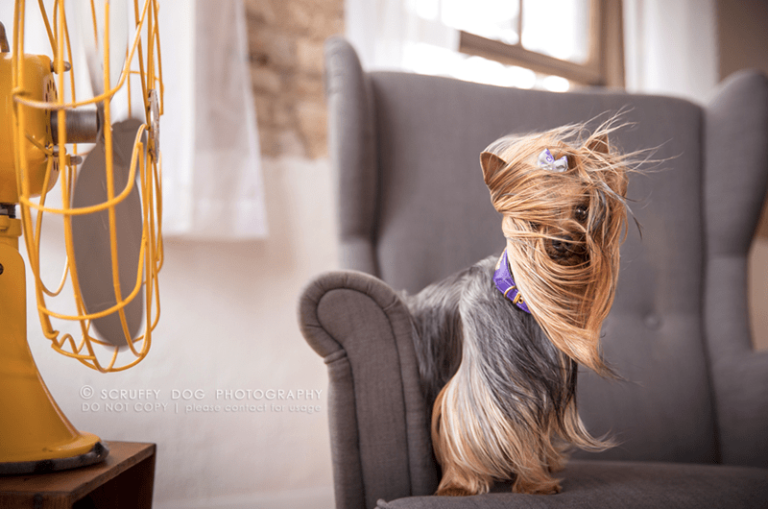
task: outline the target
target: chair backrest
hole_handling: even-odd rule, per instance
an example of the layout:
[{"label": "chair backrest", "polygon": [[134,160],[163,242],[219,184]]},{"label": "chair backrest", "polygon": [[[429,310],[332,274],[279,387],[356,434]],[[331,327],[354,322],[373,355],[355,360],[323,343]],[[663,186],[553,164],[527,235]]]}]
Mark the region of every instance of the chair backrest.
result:
[{"label": "chair backrest", "polygon": [[[619,131],[613,140],[625,151],[655,149],[652,156],[658,163],[644,167],[648,172],[631,176],[629,192],[633,214],[642,226],[642,237],[633,225],[622,249],[622,267],[614,307],[604,326],[605,357],[627,381],[608,381],[582,370],[578,397],[582,417],[593,434],[613,433],[622,445],[601,454],[602,458],[692,462],[720,462],[725,452],[717,414],[728,411],[727,405],[716,408],[705,330],[705,292],[715,291],[707,284],[712,252],[725,251],[743,264],[765,191],[768,160],[765,145],[768,128],[768,81],[761,75],[747,73],[725,86],[710,110],[680,99],[613,92],[554,93],[487,86],[443,78],[400,73],[364,73],[351,46],[340,38],[326,45],[327,90],[330,112],[330,150],[339,177],[340,235],[343,266],[375,274],[395,288],[413,292],[504,248],[499,216],[493,209],[480,171],[479,154],[488,144],[504,134],[538,131],[624,111],[623,119],[634,124]],[[745,310],[737,320],[737,333],[749,339]],[[728,281],[736,295],[746,290],[742,272],[741,279]],[[714,119],[758,133],[709,125]],[[768,439],[762,438],[756,449],[768,452]],[[728,166],[745,160],[750,167]]]}]

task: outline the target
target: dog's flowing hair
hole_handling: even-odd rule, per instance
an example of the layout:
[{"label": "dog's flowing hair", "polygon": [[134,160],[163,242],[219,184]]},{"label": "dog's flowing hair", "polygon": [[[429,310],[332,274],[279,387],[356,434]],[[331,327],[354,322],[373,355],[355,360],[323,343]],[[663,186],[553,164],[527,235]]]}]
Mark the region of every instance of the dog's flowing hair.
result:
[{"label": "dog's flowing hair", "polygon": [[[560,491],[559,482],[550,475],[562,467],[567,449],[572,446],[597,452],[613,445],[609,439],[591,437],[578,415],[575,396],[578,363],[608,377],[613,374],[602,358],[599,340],[601,325],[612,305],[619,269],[619,247],[626,234],[627,157],[612,147],[608,136],[619,127],[614,117],[589,134],[583,125],[568,126],[537,134],[498,139],[481,154],[481,166],[494,208],[503,215],[502,226],[511,273],[531,313],[520,311],[494,287],[493,274],[499,257],[491,257],[413,296],[404,297],[413,317],[417,355],[426,398],[434,403],[432,417],[432,443],[443,472],[437,495],[467,495],[487,492],[494,480],[513,480],[513,492],[548,493]],[[547,148],[555,159],[567,157],[567,170],[560,172],[538,165],[537,156]]]},{"label": "dog's flowing hair", "polygon": [[[579,145],[570,145],[567,141],[583,132],[583,126],[571,126],[557,129],[535,136],[499,139],[481,155],[484,179],[490,191],[493,207],[503,215],[502,230],[506,238],[510,267],[533,315],[555,346],[569,357],[601,374],[610,374],[600,355],[599,344],[600,328],[612,305],[619,268],[619,247],[626,233],[627,211],[625,196],[627,188],[626,156],[610,148],[607,135],[618,127],[609,123],[602,125]],[[557,173],[535,166],[536,156],[547,147],[556,158],[567,156],[569,171]],[[581,263],[570,264],[551,259],[549,246],[552,241],[567,244],[574,250],[583,252],[587,257],[573,257]],[[587,212],[586,221],[577,221],[570,212],[581,205]]]}]

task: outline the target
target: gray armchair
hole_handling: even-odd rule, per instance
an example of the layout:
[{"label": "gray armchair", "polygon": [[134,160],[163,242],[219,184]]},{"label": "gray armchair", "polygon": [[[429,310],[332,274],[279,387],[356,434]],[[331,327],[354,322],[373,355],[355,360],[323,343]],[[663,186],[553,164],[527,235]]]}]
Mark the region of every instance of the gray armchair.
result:
[{"label": "gray armchair", "polygon": [[[327,95],[330,112],[330,151],[337,173],[342,264],[348,270],[325,274],[309,284],[300,300],[300,323],[307,342],[327,362],[329,377],[329,407],[336,500],[338,508],[589,507],[768,507],[768,353],[752,350],[746,304],[746,258],[768,182],[768,79],[757,73],[742,73],[728,80],[706,108],[674,98],[608,92],[552,93],[493,87],[407,73],[364,73],[351,46],[340,38],[326,44]],[[627,381],[610,381],[581,369],[578,397],[581,416],[594,436],[610,432],[621,445],[599,454],[576,453],[562,474],[563,492],[556,495],[518,495],[502,483],[485,495],[464,498],[432,497],[440,475],[430,446],[429,408],[420,391],[409,313],[397,295],[400,290],[414,292],[504,248],[499,217],[490,204],[477,159],[484,146],[501,135],[551,128],[623,109],[633,126],[621,130],[615,140],[627,151],[659,147],[653,158],[663,160],[656,170],[630,178],[633,213],[642,225],[642,237],[633,226],[622,249],[622,268],[614,307],[604,326],[605,357]]]}]

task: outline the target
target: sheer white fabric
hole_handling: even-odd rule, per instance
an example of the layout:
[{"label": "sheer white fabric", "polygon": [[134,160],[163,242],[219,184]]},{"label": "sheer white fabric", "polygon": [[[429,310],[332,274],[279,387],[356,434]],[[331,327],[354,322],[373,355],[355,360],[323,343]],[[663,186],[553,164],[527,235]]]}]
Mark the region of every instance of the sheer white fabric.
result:
[{"label": "sheer white fabric", "polygon": [[165,114],[162,120],[164,217],[163,228],[165,236],[217,240],[253,239],[267,236],[267,227],[255,111],[252,99],[244,5],[241,0],[195,0],[163,0],[160,11],[161,37],[165,91]]},{"label": "sheer white fabric", "polygon": [[719,82],[715,0],[624,0],[624,22],[626,82],[628,91],[637,92],[674,95],[700,102],[706,101]]},{"label": "sheer white fabric", "polygon": [[345,14],[346,36],[357,51],[366,69],[387,69],[398,70],[407,69],[405,48],[409,44],[424,43],[441,48],[458,51],[458,31],[442,23],[437,17],[430,19],[419,15],[417,2],[413,0],[345,0]]}]

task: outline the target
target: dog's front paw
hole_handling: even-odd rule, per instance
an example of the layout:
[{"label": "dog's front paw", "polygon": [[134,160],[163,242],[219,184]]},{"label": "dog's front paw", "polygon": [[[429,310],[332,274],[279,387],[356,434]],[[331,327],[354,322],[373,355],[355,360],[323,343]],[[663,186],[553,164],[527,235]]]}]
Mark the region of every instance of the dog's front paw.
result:
[{"label": "dog's front paw", "polygon": [[527,481],[519,477],[518,477],[513,485],[512,490],[514,493],[529,494],[541,494],[543,495],[560,493],[562,491],[559,481],[554,479],[531,481]]},{"label": "dog's front paw", "polygon": [[450,485],[443,487],[439,488],[435,494],[438,496],[468,496],[476,494],[463,487],[456,485]]},{"label": "dog's front paw", "polygon": [[555,494],[559,493],[563,490],[562,489],[559,483],[555,483],[552,485],[548,486],[544,488],[540,491],[537,493],[544,494]]}]

